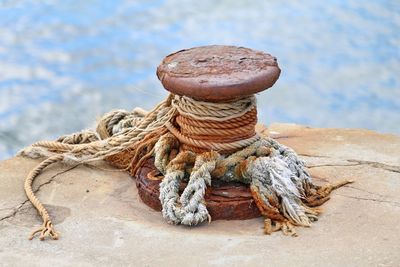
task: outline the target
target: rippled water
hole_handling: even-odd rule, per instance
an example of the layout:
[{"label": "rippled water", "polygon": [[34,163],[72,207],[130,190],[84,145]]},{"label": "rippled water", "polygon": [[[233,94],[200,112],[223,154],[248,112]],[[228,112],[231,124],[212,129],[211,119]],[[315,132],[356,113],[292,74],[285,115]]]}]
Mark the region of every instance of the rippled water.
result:
[{"label": "rippled water", "polygon": [[96,117],[113,108],[131,109],[136,106],[150,108],[167,95],[155,76],[155,68],[164,56],[179,49],[208,44],[228,44],[239,45],[266,51],[277,57],[282,70],[281,78],[273,88],[259,95],[260,120],[266,123],[277,122],[290,122],[322,127],[352,127],[373,129],[382,132],[400,133],[400,5],[399,1],[214,1],[210,0],[194,1],[57,1],[0,1],[0,158],[11,156],[20,148],[36,140],[49,139],[93,125]]}]

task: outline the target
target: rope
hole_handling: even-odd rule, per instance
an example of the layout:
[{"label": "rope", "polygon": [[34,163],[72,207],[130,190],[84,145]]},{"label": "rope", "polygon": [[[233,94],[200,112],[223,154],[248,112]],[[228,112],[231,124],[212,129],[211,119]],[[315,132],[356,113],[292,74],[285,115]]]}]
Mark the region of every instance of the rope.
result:
[{"label": "rope", "polygon": [[[206,208],[206,203],[204,198],[206,185],[211,185],[211,178],[232,182],[248,183],[255,202],[261,213],[265,218],[265,232],[269,235],[272,231],[281,230],[287,235],[296,236],[295,226],[302,226],[309,227],[312,221],[316,220],[320,210],[312,207],[319,205],[327,200],[331,191],[352,181],[345,180],[337,184],[318,187],[311,183],[311,178],[294,151],[269,138],[263,138],[227,157],[223,156],[216,152],[209,152],[198,154],[188,151],[183,151],[171,160],[169,153],[176,145],[176,140],[168,133],[161,137],[155,146],[155,165],[165,176],[160,185],[160,201],[162,205],[162,213],[167,222],[175,224],[194,225],[211,219]],[[183,180],[189,174],[189,181],[182,194],[179,197],[179,189]],[[278,226],[272,228],[272,222]]]},{"label": "rope", "polygon": [[250,138],[229,143],[224,143],[208,142],[194,139],[190,137],[184,135],[176,128],[170,123],[166,123],[165,125],[169,131],[175,135],[179,141],[185,144],[196,147],[202,148],[206,150],[226,151],[227,150],[237,150],[247,146],[253,143],[260,138],[257,134],[256,134]]},{"label": "rope", "polygon": [[43,205],[38,199],[35,195],[32,189],[33,180],[40,174],[43,169],[50,165],[63,159],[63,155],[57,155],[49,158],[45,160],[35,167],[28,175],[25,181],[24,186],[25,191],[28,198],[33,205],[37,210],[43,219],[43,223],[41,227],[34,231],[32,233],[29,237],[30,240],[38,233],[40,232],[40,240],[44,240],[46,236],[50,236],[53,239],[58,239],[58,233],[54,230],[52,222],[48,213],[46,209]]},{"label": "rope", "polygon": [[[167,221],[174,224],[195,225],[211,219],[206,207],[204,196],[206,187],[211,185],[212,178],[233,182],[241,182],[249,185],[256,204],[265,218],[265,232],[270,233],[278,229],[289,235],[295,235],[294,225],[308,226],[316,219],[320,211],[314,207],[327,201],[332,190],[349,182],[345,181],[339,184],[320,187],[312,184],[310,175],[305,169],[304,164],[293,150],[269,138],[262,138],[254,131],[257,120],[256,100],[254,96],[247,97],[224,103],[212,103],[199,101],[183,96],[171,95],[149,112],[137,108],[130,112],[123,110],[114,110],[104,115],[99,122],[96,130],[86,130],[59,138],[55,141],[40,141],[21,151],[20,155],[32,157],[46,156],[47,158],[28,174],[24,186],[26,194],[43,219],[43,225],[29,236],[31,240],[39,231],[41,240],[48,236],[53,239],[57,239],[59,234],[54,230],[49,214],[32,190],[33,181],[45,168],[54,163],[62,161],[68,163],[88,163],[99,160],[106,160],[118,167],[129,171],[134,176],[145,160],[155,156],[155,167],[165,175],[160,185],[160,199],[162,206],[162,214]],[[179,189],[183,181],[188,181],[187,185],[180,196]]]},{"label": "rope", "polygon": [[184,150],[190,150],[198,153],[213,150],[217,151],[223,154],[229,154],[247,146],[259,139],[255,132],[255,126],[257,122],[257,114],[255,96],[246,97],[238,100],[222,103],[213,103],[198,101],[187,97],[175,96],[172,102],[172,106],[178,110],[178,114],[175,119],[177,126],[170,122],[165,124],[169,131],[174,134],[181,143]]},{"label": "rope", "polygon": [[[121,118],[127,117],[127,111],[114,111],[107,114],[100,122],[98,128],[103,139],[108,134],[113,134],[105,139],[87,143],[78,143],[76,144],[62,143],[55,141],[42,141],[32,144],[31,147],[20,152],[20,154],[28,156],[35,153],[40,155],[43,149],[55,153],[63,153],[65,160],[75,161],[80,163],[85,162],[100,160],[112,155],[118,153],[131,146],[143,139],[146,135],[163,127],[165,123],[169,121],[175,116],[176,110],[171,107],[171,95],[168,99],[162,102],[144,116],[144,114],[136,111],[129,115],[130,117],[122,123],[130,126],[117,131],[112,123],[121,122]],[[44,156],[48,155],[46,152]]]},{"label": "rope", "polygon": [[57,141],[58,142],[66,144],[81,144],[94,142],[100,140],[101,138],[99,134],[90,130],[85,130],[78,133],[76,133],[69,135],[65,135],[58,138]]},{"label": "rope", "polygon": [[[206,187],[211,185],[211,173],[215,168],[217,159],[219,154],[215,152],[208,152],[196,157],[192,152],[187,151],[178,155],[167,168],[166,175],[160,185],[160,199],[162,206],[162,212],[164,217],[169,223],[189,225],[196,225],[206,220],[212,221],[207,210],[204,199]],[[190,175],[189,181],[181,196],[178,194],[181,181],[183,179],[187,165],[192,164],[195,160],[193,169]]]},{"label": "rope", "polygon": [[254,96],[246,97],[241,99],[228,102],[224,103],[216,103],[199,101],[185,96],[181,96],[175,95],[171,105],[176,108],[180,114],[198,120],[203,120],[224,121],[231,119],[237,118],[242,116],[256,106],[256,100]]}]

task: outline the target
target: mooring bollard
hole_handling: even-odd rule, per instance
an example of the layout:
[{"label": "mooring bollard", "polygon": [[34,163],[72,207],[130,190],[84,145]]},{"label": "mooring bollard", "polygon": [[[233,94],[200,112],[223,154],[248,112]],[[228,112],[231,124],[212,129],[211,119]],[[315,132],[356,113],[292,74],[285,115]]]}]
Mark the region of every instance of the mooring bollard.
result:
[{"label": "mooring bollard", "polygon": [[[194,48],[180,51],[167,56],[157,68],[157,75],[164,87],[169,91],[174,94],[206,102],[214,102],[215,112],[223,112],[225,108],[224,103],[231,103],[267,89],[273,85],[279,77],[280,73],[276,58],[266,53],[242,47],[228,46],[220,46],[215,45]],[[238,108],[237,114],[232,114],[232,120],[217,121],[214,117],[208,120],[203,112],[198,114],[201,118],[193,120],[194,114],[180,114],[176,119],[177,124],[180,128],[179,132],[170,127],[184,147],[200,153],[212,149],[229,154],[240,149],[240,147],[229,149],[222,149],[204,144],[205,142],[228,143],[236,142],[254,137],[257,120],[257,109],[252,100],[245,104],[253,106],[249,110]],[[242,117],[238,116],[240,112],[244,113]]]},{"label": "mooring bollard", "polygon": [[227,46],[204,46],[180,51],[166,57],[156,71],[163,85],[171,94],[149,112],[137,108],[132,111],[113,110],[103,116],[94,131],[90,129],[61,137],[55,141],[40,141],[21,151],[21,155],[32,157],[44,156],[48,158],[30,172],[26,178],[24,188],[28,197],[43,219],[43,225],[33,232],[30,238],[38,234],[42,241],[48,236],[56,240],[58,236],[48,212],[33,191],[32,185],[36,177],[48,166],[61,161],[68,163],[89,163],[99,160],[105,160],[135,176],[139,194],[144,203],[156,210],[161,210],[165,220],[169,223],[192,226],[207,221],[222,219],[248,219],[264,215],[264,227],[267,234],[280,230],[287,235],[296,236],[295,226],[311,226],[321,211],[316,207],[328,200],[331,191],[350,182],[346,180],[337,183],[320,186],[314,184],[302,161],[293,150],[266,136],[261,136],[256,132],[257,114],[255,94],[272,86],[281,74],[276,59],[269,54],[241,47]]},{"label": "mooring bollard", "polygon": [[[243,112],[242,116],[234,116],[235,118],[222,121],[218,121],[202,117],[201,111],[192,111],[200,118],[194,119],[192,114],[182,115],[182,110],[176,118],[176,128],[172,125],[168,128],[179,140],[181,144],[180,150],[188,150],[199,153],[211,150],[216,150],[223,154],[230,154],[242,148],[242,147],[220,149],[209,144],[230,144],[248,140],[252,141],[256,135],[255,128],[257,121],[257,113],[256,106],[252,104],[254,94],[270,88],[279,79],[280,71],[276,58],[266,53],[242,47],[213,45],[182,50],[165,57],[157,69],[157,75],[165,89],[174,94],[205,102],[212,102],[216,113],[224,111],[224,104],[243,99],[251,98],[242,108],[238,108],[237,113]],[[212,186],[207,189],[205,199],[207,203],[207,208],[213,220],[224,219],[246,219],[261,216],[254,202],[252,195],[248,186],[235,182],[223,182],[219,180],[213,180]],[[143,167],[138,170],[136,183],[142,200],[149,206],[157,210],[161,210],[161,204],[159,198],[159,186],[160,180],[152,180],[148,178],[149,173],[157,172],[152,159],[145,163]],[[247,145],[245,141],[243,146]]]}]

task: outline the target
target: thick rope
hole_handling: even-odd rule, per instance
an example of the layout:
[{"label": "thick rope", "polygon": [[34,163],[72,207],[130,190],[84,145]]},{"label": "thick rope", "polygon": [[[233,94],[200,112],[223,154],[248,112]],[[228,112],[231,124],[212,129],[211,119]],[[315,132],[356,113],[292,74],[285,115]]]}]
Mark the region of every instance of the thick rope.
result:
[{"label": "thick rope", "polygon": [[[73,134],[60,137],[57,141],[40,141],[23,150],[19,154],[35,158],[44,156],[49,158],[35,169],[34,175],[28,175],[25,188],[29,199],[33,201],[40,214],[44,214],[43,220],[46,227],[53,227],[47,224],[50,220],[42,205],[33,193],[31,186],[36,176],[47,166],[57,161],[63,161],[67,163],[86,163],[103,159],[111,160],[116,165],[131,171],[133,175],[142,162],[151,156],[154,152],[153,147],[160,136],[166,132],[162,130],[165,126],[171,131],[179,135],[171,123],[178,113],[189,117],[187,121],[191,118],[197,120],[205,119],[217,122],[231,120],[234,124],[236,119],[253,110],[255,106],[255,97],[241,99],[230,103],[225,103],[221,105],[193,100],[189,98],[170,95],[167,99],[156,106],[152,111],[148,112],[138,108],[130,112],[122,110],[115,110],[105,114],[98,124],[96,131],[88,130]],[[201,148],[219,150],[238,149],[257,140],[259,136],[253,136],[243,141],[238,141],[228,145],[221,143],[197,141],[194,145]],[[192,139],[183,137],[190,144]],[[126,155],[130,162],[120,155]],[[55,236],[50,230],[51,235]]]},{"label": "thick rope", "polygon": [[176,118],[176,125],[170,122],[165,125],[169,131],[175,135],[178,140],[183,144],[182,148],[186,150],[190,150],[197,153],[213,150],[217,151],[223,154],[228,154],[241,149],[253,143],[260,138],[255,134],[255,127],[257,120],[256,102],[254,96],[246,97],[241,99],[223,103],[214,103],[199,101],[186,97],[179,96],[175,96],[172,104],[178,111]]},{"label": "thick rope", "polygon": [[222,151],[231,150],[238,150],[247,146],[253,143],[259,139],[259,136],[256,134],[253,136],[247,139],[228,143],[220,143],[203,141],[194,139],[188,136],[183,135],[181,132],[170,123],[166,123],[166,125],[165,125],[169,131],[175,135],[179,141],[183,143],[191,146],[198,147],[208,150]]},{"label": "thick rope", "polygon": [[[255,96],[248,97],[225,103],[213,103],[198,101],[187,97],[170,95],[167,99],[156,106],[152,111],[148,112],[138,108],[130,112],[122,110],[115,110],[108,113],[101,119],[95,131],[87,130],[77,133],[60,137],[57,141],[39,141],[19,153],[31,157],[49,157],[28,174],[25,183],[26,194],[43,219],[43,225],[30,236],[31,239],[39,231],[41,240],[48,236],[54,239],[58,238],[47,211],[35,195],[32,189],[33,182],[43,169],[55,162],[63,161],[67,163],[89,163],[93,161],[105,159],[120,168],[126,169],[134,175],[143,162],[155,155],[155,165],[165,176],[160,185],[160,198],[163,216],[168,222],[176,224],[195,225],[207,220],[211,221],[204,198],[206,187],[211,185],[212,178],[249,184],[255,202],[265,218],[265,230],[267,234],[280,228],[286,234],[295,235],[294,225],[309,226],[317,217],[319,210],[311,207],[320,205],[329,199],[329,195],[332,190],[349,182],[345,181],[339,184],[320,187],[314,185],[303,163],[292,149],[288,148],[269,138],[261,138],[254,130],[257,120]],[[183,181],[189,182],[179,197],[179,187]]]},{"label": "thick rope", "polygon": [[[316,221],[320,210],[312,207],[322,204],[329,198],[329,192],[352,181],[344,181],[334,185],[319,187],[312,184],[311,179],[302,162],[298,158],[294,151],[269,138],[264,138],[229,156],[225,157],[215,152],[208,152],[197,155],[190,151],[181,152],[174,159],[170,160],[169,152],[176,146],[176,140],[169,133],[160,138],[155,147],[155,165],[165,176],[160,185],[160,201],[162,205],[162,213],[167,222],[175,224],[195,225],[210,218],[207,210],[204,197],[205,193],[205,186],[211,184],[211,178],[232,182],[238,182],[249,184],[255,202],[261,213],[265,218],[265,230],[267,234],[280,229],[284,234],[295,236],[296,232],[293,226],[302,226],[309,227],[312,221]],[[189,176],[189,181],[182,194],[178,195],[180,186],[186,176]]]},{"label": "thick rope", "polygon": [[[153,154],[153,150],[148,151],[144,155],[140,154],[144,149],[145,145],[152,143],[154,145],[159,136],[166,132],[162,128],[166,122],[171,120],[176,111],[170,105],[169,98],[157,106],[154,110],[148,113],[138,108],[131,113],[123,111],[114,111],[106,114],[97,127],[98,132],[94,132],[89,130],[67,136],[60,137],[57,141],[44,141],[38,142],[20,152],[20,154],[34,158],[44,156],[49,157],[29,173],[25,181],[25,191],[29,199],[42,217],[43,221],[43,226],[33,233],[30,237],[31,240],[37,232],[41,232],[40,237],[42,241],[47,235],[54,239],[58,239],[58,234],[53,230],[53,226],[47,211],[35,195],[32,189],[32,184],[34,180],[42,171],[46,167],[56,162],[61,161],[68,163],[82,163],[102,159],[114,155],[131,147],[147,137],[151,136],[151,133],[157,133],[152,140],[145,141],[146,143],[133,150],[138,152],[136,158],[142,157],[137,161],[138,165]],[[138,166],[131,166],[132,171],[136,170]],[[107,138],[102,141],[101,138]]]},{"label": "thick rope", "polygon": [[[207,209],[204,197],[206,186],[211,186],[211,173],[215,168],[217,159],[220,155],[215,152],[208,152],[196,157],[192,152],[188,151],[180,154],[172,161],[167,168],[165,177],[160,185],[160,199],[163,209],[163,216],[169,223],[189,225],[196,225],[206,220],[212,221]],[[184,176],[186,167],[194,162],[194,166],[190,174],[189,181],[181,196],[178,195],[180,184]]]},{"label": "thick rope", "polygon": [[224,121],[240,117],[251,110],[256,106],[256,101],[255,96],[246,97],[238,100],[234,100],[229,102],[223,103],[216,103],[199,101],[188,97],[175,95],[171,105],[176,108],[181,115],[192,118],[197,120],[201,120]]},{"label": "thick rope", "polygon": [[[120,122],[122,117],[128,114],[124,111],[113,112],[106,115],[104,119],[99,124],[98,129],[102,129],[99,134],[101,136],[106,136],[106,139],[96,141],[88,143],[82,143],[74,144],[62,143],[55,141],[41,141],[33,144],[28,148],[20,152],[20,154],[29,156],[33,155],[37,157],[38,155],[45,156],[52,154],[62,153],[64,156],[64,160],[80,162],[86,162],[100,160],[112,155],[118,153],[131,146],[145,137],[149,133],[157,130],[161,128],[176,115],[176,110],[170,106],[171,97],[157,105],[152,111],[145,114],[135,111],[131,115],[130,119],[124,122],[128,127],[121,130],[114,130],[114,124],[111,128],[111,123]],[[107,139],[107,134],[111,134]],[[105,122],[108,125],[104,126]]]}]

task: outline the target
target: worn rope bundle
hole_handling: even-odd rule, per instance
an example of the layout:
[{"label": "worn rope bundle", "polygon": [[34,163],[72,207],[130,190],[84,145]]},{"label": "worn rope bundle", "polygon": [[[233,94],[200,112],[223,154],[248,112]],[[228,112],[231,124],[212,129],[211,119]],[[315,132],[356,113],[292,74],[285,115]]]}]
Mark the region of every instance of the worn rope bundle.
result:
[{"label": "worn rope bundle", "polygon": [[166,124],[167,129],[174,134],[182,144],[182,148],[188,150],[195,152],[202,152],[214,150],[225,154],[246,147],[260,138],[255,132],[255,127],[257,120],[256,102],[254,96],[248,97],[225,103],[214,103],[199,101],[183,96],[176,96],[172,102],[172,106],[176,108],[178,113],[175,119],[179,130],[170,122]]},{"label": "worn rope bundle", "polygon": [[[103,159],[111,155],[115,154],[140,141],[147,135],[152,132],[160,129],[175,116],[176,110],[171,107],[171,96],[159,104],[151,111],[147,113],[140,109],[129,112],[120,110],[112,111],[104,116],[97,127],[96,132],[89,130],[67,136],[60,137],[58,141],[40,141],[21,151],[20,154],[35,158],[45,156],[50,156],[62,153],[64,162],[75,162],[84,163]],[[75,140],[79,141],[76,143],[70,143]],[[87,142],[90,139],[96,141]]]},{"label": "worn rope bundle", "polygon": [[[211,220],[204,197],[206,187],[211,185],[213,179],[242,182],[249,185],[255,202],[265,218],[265,233],[280,229],[287,234],[295,235],[293,225],[308,226],[315,220],[319,210],[311,207],[320,205],[328,199],[331,190],[348,182],[320,187],[312,184],[310,176],[304,168],[304,164],[298,158],[294,151],[269,138],[261,137],[253,130],[257,120],[255,97],[251,96],[224,103],[212,103],[199,101],[183,96],[171,95],[149,112],[137,108],[131,112],[118,110],[107,113],[99,122],[96,131],[88,130],[61,137],[56,141],[39,141],[19,153],[33,158],[44,156],[48,158],[36,167],[26,178],[25,187],[26,194],[43,219],[43,225],[31,235],[31,239],[39,231],[41,241],[47,236],[57,240],[58,235],[55,231],[47,211],[34,194],[32,188],[32,183],[42,170],[53,163],[61,161],[69,163],[89,163],[96,160],[106,160],[121,168],[128,170],[134,175],[145,160],[154,156],[156,168],[165,176],[160,185],[160,198],[163,216],[168,222],[176,224],[195,225],[206,220]],[[182,194],[178,195],[181,181],[187,181],[187,185]]]}]

